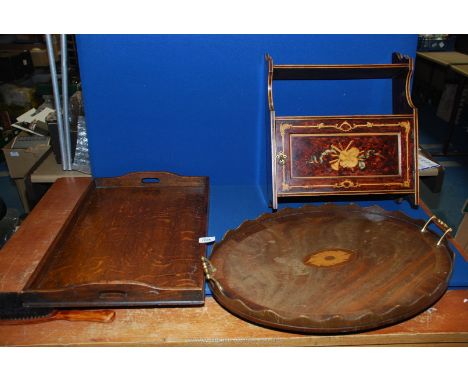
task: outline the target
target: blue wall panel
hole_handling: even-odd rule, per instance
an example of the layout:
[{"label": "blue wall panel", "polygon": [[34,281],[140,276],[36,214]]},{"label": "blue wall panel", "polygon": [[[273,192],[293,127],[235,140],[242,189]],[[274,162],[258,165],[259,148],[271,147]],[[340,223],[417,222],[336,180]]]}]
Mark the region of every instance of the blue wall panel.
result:
[{"label": "blue wall panel", "polygon": [[[256,185],[263,182],[265,175],[265,79],[264,54],[268,51],[276,63],[389,63],[394,50],[414,57],[417,39],[416,35],[216,35],[151,35],[111,36],[79,35],[77,41],[93,172],[94,176],[116,176],[130,171],[165,170],[187,175],[209,175],[213,185]],[[388,80],[366,81],[334,81],[280,82],[275,88],[275,104],[278,114],[307,114],[311,115],[381,113],[391,113],[390,84]]]},{"label": "blue wall panel", "polygon": [[[392,52],[397,51],[415,57],[417,35],[304,35],[158,36],[104,36],[82,35],[77,39],[93,173],[96,177],[120,175],[131,171],[166,170],[186,175],[210,175],[210,234],[220,239],[227,230],[268,210],[265,198],[265,162],[267,142],[266,125],[266,79],[264,55],[268,51],[276,63],[356,64],[363,63],[389,63]],[[275,105],[278,115],[323,115],[391,113],[391,83],[387,80],[363,81],[284,81],[275,83]],[[454,287],[467,287],[466,262],[457,254],[455,268],[450,285]],[[380,205],[388,209],[399,208],[412,217],[423,217],[423,213],[406,205],[391,205],[392,201],[382,201]]]}]

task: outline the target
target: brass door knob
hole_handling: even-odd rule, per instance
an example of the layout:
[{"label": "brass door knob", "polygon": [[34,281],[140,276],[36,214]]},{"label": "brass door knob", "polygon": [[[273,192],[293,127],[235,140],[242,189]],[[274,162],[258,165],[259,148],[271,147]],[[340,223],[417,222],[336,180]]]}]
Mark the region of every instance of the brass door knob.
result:
[{"label": "brass door knob", "polygon": [[278,158],[278,163],[282,166],[284,166],[286,162],[287,156],[287,155],[282,152],[279,152],[276,156],[277,160]]}]

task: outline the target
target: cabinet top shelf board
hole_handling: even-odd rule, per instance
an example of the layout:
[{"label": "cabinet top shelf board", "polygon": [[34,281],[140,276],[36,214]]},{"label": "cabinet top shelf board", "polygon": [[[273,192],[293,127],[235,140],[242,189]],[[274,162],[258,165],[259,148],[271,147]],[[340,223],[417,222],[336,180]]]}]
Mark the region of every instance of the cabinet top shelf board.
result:
[{"label": "cabinet top shelf board", "polygon": [[357,79],[389,79],[407,75],[411,65],[407,63],[398,63],[396,64],[380,64],[358,65],[273,65],[273,80],[334,80]]}]

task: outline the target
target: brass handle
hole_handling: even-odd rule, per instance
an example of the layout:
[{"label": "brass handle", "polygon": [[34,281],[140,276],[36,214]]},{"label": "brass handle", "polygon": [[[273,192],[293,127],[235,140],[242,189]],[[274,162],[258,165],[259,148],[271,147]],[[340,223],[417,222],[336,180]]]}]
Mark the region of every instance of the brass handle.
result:
[{"label": "brass handle", "polygon": [[223,289],[219,283],[213,276],[216,271],[216,270],[211,263],[206,257],[202,256],[201,258],[203,270],[206,278],[209,282],[215,286],[216,286],[222,293]]},{"label": "brass handle", "polygon": [[451,232],[452,232],[452,228],[451,228],[444,222],[440,219],[433,215],[426,222],[421,230],[424,233],[427,229],[428,225],[432,222],[433,222],[443,231],[444,231],[443,235],[441,236],[436,245],[439,246],[441,245],[442,241],[447,234]]},{"label": "brass handle", "polygon": [[284,166],[286,162],[287,156],[287,155],[282,152],[279,152],[276,156],[277,159],[279,164],[282,166]]},{"label": "brass handle", "polygon": [[442,242],[442,241],[447,234],[452,231],[452,228],[448,228],[443,234],[440,238],[438,242],[437,241],[437,246],[440,246]]}]

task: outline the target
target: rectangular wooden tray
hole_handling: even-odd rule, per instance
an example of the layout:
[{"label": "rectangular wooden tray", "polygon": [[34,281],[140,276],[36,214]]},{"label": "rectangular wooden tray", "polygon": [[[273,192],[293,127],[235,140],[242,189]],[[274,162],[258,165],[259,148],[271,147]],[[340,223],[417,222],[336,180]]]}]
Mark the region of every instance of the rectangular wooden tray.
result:
[{"label": "rectangular wooden tray", "polygon": [[206,236],[209,188],[208,177],[189,177],[163,172],[141,172],[113,178],[99,178],[94,180],[72,217],[48,251],[23,290],[27,306],[66,307],[192,305],[202,305],[204,301],[204,279],[200,258],[205,252],[205,245],[198,242],[199,237]]}]

